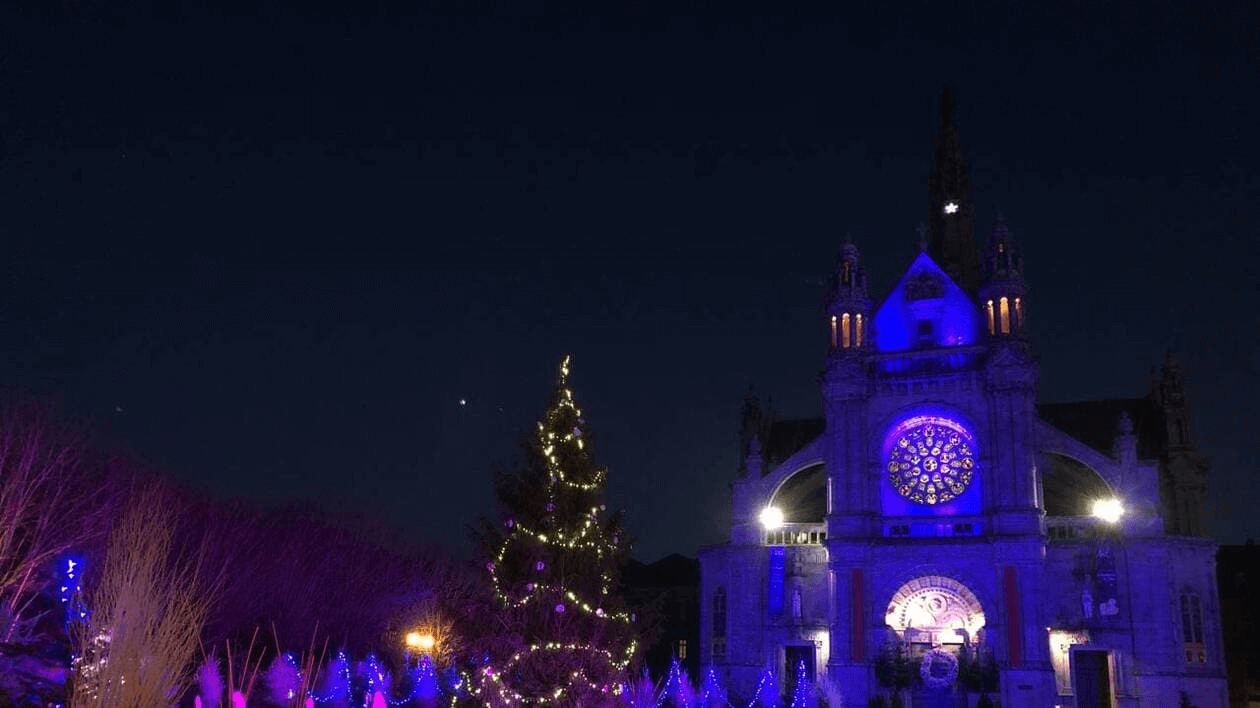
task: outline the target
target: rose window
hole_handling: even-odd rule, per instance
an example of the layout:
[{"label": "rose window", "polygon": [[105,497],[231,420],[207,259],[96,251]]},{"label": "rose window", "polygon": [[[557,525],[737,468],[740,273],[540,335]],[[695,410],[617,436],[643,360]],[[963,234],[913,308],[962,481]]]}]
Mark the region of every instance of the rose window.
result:
[{"label": "rose window", "polygon": [[888,449],[886,467],[889,481],[899,494],[915,503],[933,505],[949,502],[963,493],[971,483],[976,466],[974,442],[963,427],[947,419],[931,417],[922,417],[904,422]]}]

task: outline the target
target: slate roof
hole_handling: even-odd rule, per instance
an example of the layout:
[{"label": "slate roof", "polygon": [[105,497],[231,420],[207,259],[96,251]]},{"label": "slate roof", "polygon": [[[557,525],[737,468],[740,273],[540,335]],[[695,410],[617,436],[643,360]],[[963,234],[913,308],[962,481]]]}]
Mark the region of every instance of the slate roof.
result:
[{"label": "slate roof", "polygon": [[762,454],[765,461],[764,471],[768,472],[807,444],[823,434],[825,427],[825,418],[814,418],[774,421],[764,441]]},{"label": "slate roof", "polygon": [[1039,404],[1036,409],[1043,420],[1083,443],[1107,455],[1111,455],[1121,413],[1126,411],[1132,420],[1138,439],[1138,455],[1140,459],[1154,460],[1165,457],[1167,446],[1167,430],[1162,408],[1149,397]]}]

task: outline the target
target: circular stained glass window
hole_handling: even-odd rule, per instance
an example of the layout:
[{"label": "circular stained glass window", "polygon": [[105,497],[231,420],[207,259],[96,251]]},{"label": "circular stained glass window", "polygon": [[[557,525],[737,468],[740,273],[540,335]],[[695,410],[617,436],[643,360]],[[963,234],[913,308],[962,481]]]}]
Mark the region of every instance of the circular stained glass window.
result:
[{"label": "circular stained glass window", "polygon": [[974,441],[962,426],[949,419],[925,416],[906,421],[899,427],[889,445],[885,467],[891,484],[904,497],[915,503],[933,505],[949,502],[963,493],[971,483],[976,466]]}]

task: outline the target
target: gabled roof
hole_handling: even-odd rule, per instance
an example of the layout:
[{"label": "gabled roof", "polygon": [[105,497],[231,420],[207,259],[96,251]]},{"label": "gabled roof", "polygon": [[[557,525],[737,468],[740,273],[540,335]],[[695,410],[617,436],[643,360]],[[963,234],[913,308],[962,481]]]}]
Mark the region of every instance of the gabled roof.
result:
[{"label": "gabled roof", "polygon": [[918,324],[928,319],[934,323],[932,346],[956,346],[972,344],[980,340],[982,321],[979,310],[972,298],[939,267],[926,252],[920,252],[874,314],[874,335],[876,348],[880,351],[903,351],[918,347]]}]

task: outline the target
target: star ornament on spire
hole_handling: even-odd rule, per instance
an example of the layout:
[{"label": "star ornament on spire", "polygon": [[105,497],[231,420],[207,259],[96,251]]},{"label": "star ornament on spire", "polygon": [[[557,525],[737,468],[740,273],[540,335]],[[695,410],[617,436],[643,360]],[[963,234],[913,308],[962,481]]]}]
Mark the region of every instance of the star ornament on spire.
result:
[{"label": "star ornament on spire", "polygon": [[958,202],[950,201],[945,204],[944,210],[946,214],[953,214],[957,212],[959,208]]}]

